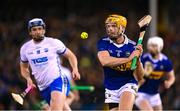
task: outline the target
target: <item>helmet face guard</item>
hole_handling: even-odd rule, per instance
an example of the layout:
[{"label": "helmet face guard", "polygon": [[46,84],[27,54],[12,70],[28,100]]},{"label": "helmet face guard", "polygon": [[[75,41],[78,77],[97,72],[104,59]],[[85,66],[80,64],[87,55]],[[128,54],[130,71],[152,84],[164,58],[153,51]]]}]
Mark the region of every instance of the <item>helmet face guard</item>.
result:
[{"label": "helmet face guard", "polygon": [[32,27],[39,26],[43,26],[41,27],[45,28],[45,24],[42,19],[38,18],[35,18],[31,20],[28,22],[28,29],[29,31]]}]

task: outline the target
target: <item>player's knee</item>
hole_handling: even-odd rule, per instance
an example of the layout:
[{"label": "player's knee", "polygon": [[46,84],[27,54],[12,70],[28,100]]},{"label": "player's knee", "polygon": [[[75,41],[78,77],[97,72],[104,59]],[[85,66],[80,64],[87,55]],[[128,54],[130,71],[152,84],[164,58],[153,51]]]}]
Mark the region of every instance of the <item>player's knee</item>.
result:
[{"label": "player's knee", "polygon": [[63,92],[58,91],[54,91],[52,92],[51,93],[51,101],[54,102],[58,102],[63,103],[65,100],[65,94],[61,93]]}]

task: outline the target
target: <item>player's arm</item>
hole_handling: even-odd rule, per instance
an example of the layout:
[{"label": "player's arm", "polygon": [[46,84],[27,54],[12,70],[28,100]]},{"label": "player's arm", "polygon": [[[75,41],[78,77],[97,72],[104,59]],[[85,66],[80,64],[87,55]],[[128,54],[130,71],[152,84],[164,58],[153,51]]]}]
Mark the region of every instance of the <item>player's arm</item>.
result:
[{"label": "player's arm", "polygon": [[29,65],[30,64],[26,63],[20,62],[20,67],[21,75],[25,78],[27,82],[27,86],[29,86],[36,87],[32,80],[30,76]]},{"label": "player's arm", "polygon": [[100,62],[102,66],[115,66],[126,63],[132,60],[135,56],[139,57],[140,53],[138,50],[137,50],[133,51],[133,53],[127,58],[118,58],[110,56],[109,52],[107,51],[99,51],[97,55]]},{"label": "player's arm", "polygon": [[97,55],[98,55],[98,58],[102,66],[116,66],[130,61],[130,58],[118,58],[110,56],[109,52],[107,51],[99,51]]},{"label": "player's arm", "polygon": [[167,79],[164,81],[165,88],[168,88],[166,89],[170,88],[175,81],[175,79],[174,70],[171,71],[166,73],[167,78],[166,76]]},{"label": "player's arm", "polygon": [[75,55],[71,50],[67,48],[65,53],[62,55],[67,58],[72,68],[72,75],[73,79],[80,79],[80,75],[78,71],[78,64],[77,59]]}]

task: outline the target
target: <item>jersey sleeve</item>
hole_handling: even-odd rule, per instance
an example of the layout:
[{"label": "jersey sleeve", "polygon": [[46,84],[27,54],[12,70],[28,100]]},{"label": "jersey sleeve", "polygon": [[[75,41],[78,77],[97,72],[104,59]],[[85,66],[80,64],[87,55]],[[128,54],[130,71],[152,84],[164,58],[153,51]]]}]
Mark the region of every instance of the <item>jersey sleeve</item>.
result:
[{"label": "jersey sleeve", "polygon": [[54,44],[56,48],[57,54],[61,55],[65,53],[66,49],[66,47],[63,42],[57,39],[54,39]]},{"label": "jersey sleeve", "polygon": [[26,47],[24,46],[22,46],[20,50],[20,61],[24,63],[28,62],[28,60],[26,56]]},{"label": "jersey sleeve", "polygon": [[107,46],[105,42],[106,41],[100,40],[99,40],[97,44],[97,50],[99,51],[103,51],[107,50]]},{"label": "jersey sleeve", "polygon": [[165,61],[165,71],[168,72],[172,71],[173,70],[173,66],[171,61],[169,59]]}]

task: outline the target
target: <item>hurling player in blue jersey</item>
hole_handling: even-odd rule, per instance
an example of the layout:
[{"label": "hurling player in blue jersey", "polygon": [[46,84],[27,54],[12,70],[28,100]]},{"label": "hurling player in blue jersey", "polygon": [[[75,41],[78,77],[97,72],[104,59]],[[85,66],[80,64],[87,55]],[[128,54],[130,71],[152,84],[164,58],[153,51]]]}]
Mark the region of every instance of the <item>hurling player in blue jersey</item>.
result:
[{"label": "hurling player in blue jersey", "polygon": [[[159,37],[155,36],[148,39],[147,45],[148,53],[143,54],[142,58],[141,59],[142,62],[145,70],[145,74],[144,78],[141,82],[142,84],[138,92],[138,97],[137,97],[135,102],[137,107],[141,109],[142,110],[162,110],[162,103],[160,98],[160,94],[158,92],[158,87],[159,87],[161,82],[164,82],[164,87],[168,89],[168,87],[169,89],[174,82],[175,82],[175,78],[173,69],[172,64],[166,55],[162,54],[161,52],[163,48],[163,39]],[[166,80],[162,81],[162,79],[164,76]]]},{"label": "hurling player in blue jersey", "polygon": [[140,50],[135,50],[135,47],[136,43],[127,38],[128,37],[124,34],[127,22],[126,18],[120,15],[111,15],[106,19],[105,24],[107,35],[99,40],[97,46],[98,50],[98,54],[97,55],[100,62],[103,67],[105,77],[104,81],[105,91],[105,101],[108,105],[110,110],[132,110],[137,90],[137,84],[139,79],[140,81],[143,77],[143,68],[142,64],[139,58],[137,64],[137,69],[134,71],[130,69],[131,62],[132,60],[135,56],[139,57],[143,51],[142,46],[140,45],[136,47],[136,48]]}]

